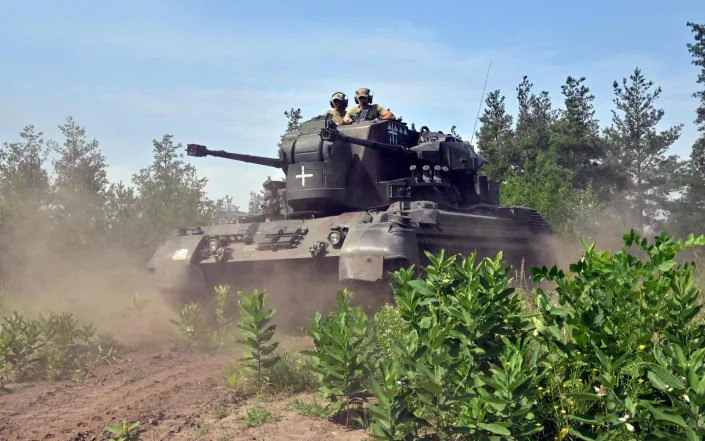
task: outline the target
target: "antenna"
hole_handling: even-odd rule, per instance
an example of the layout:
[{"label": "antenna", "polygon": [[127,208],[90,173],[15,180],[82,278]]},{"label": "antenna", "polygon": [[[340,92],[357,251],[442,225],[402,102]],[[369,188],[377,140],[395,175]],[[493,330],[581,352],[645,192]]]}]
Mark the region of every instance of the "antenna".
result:
[{"label": "antenna", "polygon": [[485,81],[484,84],[481,99],[478,108],[476,119],[471,137],[470,144],[472,144],[472,143],[476,129],[477,123],[479,118],[479,114],[481,110],[484,98],[484,95],[489,75],[492,62],[491,58],[488,68]]}]

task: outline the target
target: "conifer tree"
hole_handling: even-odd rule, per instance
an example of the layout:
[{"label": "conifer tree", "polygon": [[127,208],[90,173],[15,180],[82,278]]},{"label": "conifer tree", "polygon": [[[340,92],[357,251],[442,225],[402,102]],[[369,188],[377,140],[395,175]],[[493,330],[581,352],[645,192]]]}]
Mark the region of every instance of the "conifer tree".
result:
[{"label": "conifer tree", "polygon": [[203,225],[211,219],[214,209],[214,203],[207,198],[205,191],[207,179],[198,177],[195,169],[192,165],[183,163],[182,144],[174,144],[172,135],[164,135],[161,139],[153,141],[154,160],[152,164],[132,176],[139,198],[139,206],[141,225],[140,231],[145,242],[153,246],[160,242],[170,229]]},{"label": "conifer tree", "polygon": [[488,161],[485,171],[493,180],[503,181],[507,173],[515,170],[520,162],[520,158],[513,146],[514,133],[512,128],[513,122],[512,116],[507,113],[505,107],[505,97],[500,94],[500,90],[496,90],[489,93],[485,101],[486,106],[479,120],[482,124],[478,134],[477,141],[478,153]]},{"label": "conifer tree", "polygon": [[662,131],[657,130],[657,126],[663,117],[664,111],[655,107],[655,103],[661,92],[661,88],[653,88],[653,82],[646,80],[640,69],[638,67],[629,78],[623,78],[621,86],[616,80],[613,85],[614,95],[613,125],[604,131],[609,141],[609,155],[618,175],[625,183],[624,199],[627,205],[621,213],[630,215],[623,220],[634,224],[635,228],[642,232],[648,227],[657,227],[671,207],[670,195],[678,188],[677,174],[682,166],[675,155],[666,156],[668,148],[680,135],[682,125],[674,126]]}]

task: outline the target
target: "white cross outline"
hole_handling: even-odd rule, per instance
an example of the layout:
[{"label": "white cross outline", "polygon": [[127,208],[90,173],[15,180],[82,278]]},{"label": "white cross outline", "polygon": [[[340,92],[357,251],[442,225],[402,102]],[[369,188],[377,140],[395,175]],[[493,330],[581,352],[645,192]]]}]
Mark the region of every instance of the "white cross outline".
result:
[{"label": "white cross outline", "polygon": [[301,173],[300,175],[296,175],[295,178],[301,178],[302,180],[302,187],[305,187],[305,179],[308,177],[312,177],[315,175],[311,174],[306,174],[305,172],[304,165],[302,165],[301,168]]}]

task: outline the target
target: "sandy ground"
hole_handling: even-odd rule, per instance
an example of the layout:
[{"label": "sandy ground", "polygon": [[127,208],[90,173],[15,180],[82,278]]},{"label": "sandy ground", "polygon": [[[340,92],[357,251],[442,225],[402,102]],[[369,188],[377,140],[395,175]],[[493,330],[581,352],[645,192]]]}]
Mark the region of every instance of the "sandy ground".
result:
[{"label": "sandy ground", "polygon": [[[51,440],[82,441],[111,439],[104,426],[119,424],[121,420],[141,421],[139,433],[143,441],[164,440],[182,441],[189,440],[235,441],[246,440],[280,440],[303,441],[332,440],[359,441],[367,437],[363,430],[347,430],[342,426],[325,420],[304,417],[289,407],[293,396],[284,396],[245,400],[234,396],[226,390],[223,377],[224,369],[233,362],[233,358],[221,355],[187,354],[167,351],[142,350],[124,353],[125,360],[112,365],[99,367],[95,376],[83,382],[66,381],[33,383],[9,385],[10,392],[0,395],[0,441]],[[243,413],[256,404],[267,409],[280,417],[279,421],[252,428],[245,428],[241,420]],[[227,408],[228,416],[218,421],[214,415],[216,405]]]}]

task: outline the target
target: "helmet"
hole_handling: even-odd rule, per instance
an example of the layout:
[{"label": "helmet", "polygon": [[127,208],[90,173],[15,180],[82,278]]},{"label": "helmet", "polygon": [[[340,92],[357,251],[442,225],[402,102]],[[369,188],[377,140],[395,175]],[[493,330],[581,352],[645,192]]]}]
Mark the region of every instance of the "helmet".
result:
[{"label": "helmet", "polygon": [[355,99],[355,103],[359,105],[358,97],[363,96],[367,96],[369,104],[372,104],[373,98],[373,94],[369,88],[360,88],[356,90]]},{"label": "helmet", "polygon": [[340,92],[335,92],[331,97],[329,101],[331,108],[334,108],[333,102],[336,98],[342,101],[345,107],[347,107],[348,103],[348,101],[347,97],[344,93]]}]

